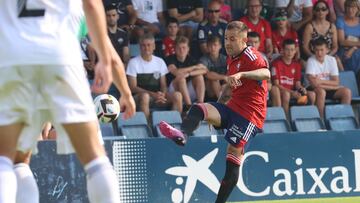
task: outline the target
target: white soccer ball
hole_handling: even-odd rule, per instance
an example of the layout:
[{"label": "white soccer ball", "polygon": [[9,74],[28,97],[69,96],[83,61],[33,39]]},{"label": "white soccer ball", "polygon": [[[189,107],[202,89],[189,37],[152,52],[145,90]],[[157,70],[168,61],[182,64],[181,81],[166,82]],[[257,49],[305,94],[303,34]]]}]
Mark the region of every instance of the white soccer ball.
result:
[{"label": "white soccer ball", "polygon": [[117,99],[111,95],[107,94],[100,94],[102,95],[98,95],[94,100],[95,107],[96,109],[96,113],[98,118],[101,123],[108,123],[113,121],[117,119],[120,113],[120,106]]}]

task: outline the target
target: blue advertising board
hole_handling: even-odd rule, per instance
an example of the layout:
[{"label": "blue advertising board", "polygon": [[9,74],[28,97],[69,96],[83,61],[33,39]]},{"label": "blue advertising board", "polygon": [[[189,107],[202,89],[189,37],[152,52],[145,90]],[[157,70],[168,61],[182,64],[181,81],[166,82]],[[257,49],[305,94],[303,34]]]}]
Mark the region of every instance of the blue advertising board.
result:
[{"label": "blue advertising board", "polygon": [[[243,163],[240,169],[240,178],[229,200],[234,201],[289,199],[328,197],[360,196],[360,131],[334,132],[328,132],[276,134],[263,134],[256,137],[249,146],[244,156]],[[148,203],[214,202],[225,169],[226,141],[221,137],[191,137],[185,147],[178,147],[171,141],[164,138],[157,138],[130,140],[106,140],[106,148],[112,160],[118,176],[122,202],[127,203]],[[47,150],[40,149],[40,154],[33,157],[32,168],[37,178],[40,189],[46,191],[41,193],[42,202],[87,202],[85,186],[85,176],[81,167],[73,155],[69,156],[60,156],[46,151],[55,148],[53,144],[47,142],[39,145],[46,145]],[[44,167],[49,167],[49,172],[45,173]],[[51,160],[49,163],[43,160]]]}]

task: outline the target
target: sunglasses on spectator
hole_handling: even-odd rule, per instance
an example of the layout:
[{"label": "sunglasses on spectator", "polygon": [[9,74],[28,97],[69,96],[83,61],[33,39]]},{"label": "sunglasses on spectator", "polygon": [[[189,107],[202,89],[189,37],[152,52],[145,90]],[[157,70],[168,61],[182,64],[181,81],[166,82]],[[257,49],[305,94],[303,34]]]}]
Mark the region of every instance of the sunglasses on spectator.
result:
[{"label": "sunglasses on spectator", "polygon": [[211,13],[217,13],[221,11],[219,10],[215,10],[209,9],[208,12]]},{"label": "sunglasses on spectator", "polygon": [[324,12],[328,10],[326,7],[316,7],[314,10],[317,12],[324,11]]}]

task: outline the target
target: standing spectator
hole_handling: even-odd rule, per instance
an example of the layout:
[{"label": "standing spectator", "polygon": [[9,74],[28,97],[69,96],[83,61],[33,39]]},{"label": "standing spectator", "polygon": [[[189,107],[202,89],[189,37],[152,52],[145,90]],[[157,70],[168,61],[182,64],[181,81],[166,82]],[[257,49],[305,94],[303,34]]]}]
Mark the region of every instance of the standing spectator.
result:
[{"label": "standing spectator", "polygon": [[249,30],[249,32],[257,32],[260,36],[260,45],[258,51],[265,53],[265,54],[268,58],[272,58],[273,48],[271,37],[272,33],[270,23],[261,17],[260,15],[262,8],[262,0],[247,0],[247,7],[248,11],[247,16],[243,17],[239,20],[246,24]]},{"label": "standing spectator", "polygon": [[155,41],[154,37],[150,34],[146,34],[140,38],[140,55],[130,60],[127,68],[126,75],[127,73],[130,88],[133,94],[135,94],[135,100],[137,104],[138,110],[143,111],[149,121],[150,115],[150,107],[162,107],[172,105],[172,109],[177,111],[182,112],[182,95],[178,92],[168,93],[167,88],[166,75],[168,72],[166,65],[163,59],[153,55],[155,48]]},{"label": "standing spectator", "polygon": [[[332,0],[325,0],[325,1],[327,4],[329,8],[329,17],[328,19],[331,23],[335,23],[336,19],[336,15],[334,7],[334,1]],[[315,6],[315,4],[319,1],[317,0],[312,0],[313,5]]]},{"label": "standing spectator", "polygon": [[133,5],[135,10],[136,11],[138,16],[137,17],[136,24],[143,28],[144,28],[145,32],[149,32],[153,34],[154,35],[160,34],[161,31],[163,31],[164,22],[165,22],[163,14],[163,7],[162,0],[132,0]]},{"label": "standing spectator", "polygon": [[360,48],[360,19],[359,14],[360,10],[359,1],[357,0],[345,0],[345,15],[342,17],[338,17],[337,22],[337,28],[338,38],[340,46],[339,55],[342,60],[344,64],[345,70],[350,70],[354,71],[357,77],[358,86],[360,87]]},{"label": "standing spectator", "polygon": [[207,44],[207,40],[211,35],[219,36],[221,40],[222,43],[224,39],[224,33],[227,25],[226,21],[220,19],[220,11],[221,5],[218,1],[214,0],[213,0],[209,3],[207,13],[208,13],[207,20],[204,21],[199,25],[197,33],[198,33],[198,40],[200,44],[200,47],[202,54],[206,54],[209,52]]},{"label": "standing spectator", "polygon": [[221,4],[220,11],[220,18],[226,21],[227,22],[231,22],[232,20],[231,6],[225,3],[225,0],[216,0]]},{"label": "standing spectator", "polygon": [[119,18],[119,14],[117,12],[116,7],[112,4],[110,5],[105,7],[106,13],[106,17],[109,37],[116,51],[126,65],[130,57],[128,43],[129,45],[129,42],[128,37],[126,32],[120,28],[119,28],[117,23]]},{"label": "standing spectator", "polygon": [[175,18],[179,21],[180,25],[180,35],[185,35],[188,39],[192,39],[193,33],[193,31],[196,31],[198,27],[198,24],[203,20],[204,16],[204,9],[202,4],[202,0],[168,0],[168,12],[170,17],[174,17]]},{"label": "standing spectator", "polygon": [[312,17],[312,6],[313,8],[312,0],[275,0],[275,7],[279,9],[286,9],[289,15],[289,21],[293,29],[299,32],[307,23],[311,21]]},{"label": "standing spectator", "polygon": [[[307,104],[307,100],[309,100],[312,106],[315,102],[315,93],[312,91],[307,91],[301,83],[301,72],[302,68],[300,63],[294,60],[294,57],[296,53],[296,42],[291,39],[286,39],[283,43],[283,51],[280,58],[275,59],[272,63],[272,77],[274,86],[276,86],[280,89],[281,99],[281,104],[287,116],[289,116],[289,105],[290,99],[297,99],[297,104],[302,105]],[[305,98],[305,100],[302,99]]]},{"label": "standing spectator", "polygon": [[299,41],[297,32],[290,27],[287,16],[288,15],[286,10],[284,9],[280,9],[275,15],[273,19],[274,22],[275,20],[275,29],[272,33],[272,41],[274,48],[274,54],[279,55],[282,51],[283,45],[283,41],[286,39],[291,39],[295,41],[296,45],[296,50],[295,59],[300,59],[300,56]]},{"label": "standing spectator", "polygon": [[217,36],[210,36],[207,40],[207,48],[209,53],[200,58],[200,62],[207,67],[208,71],[205,76],[207,80],[205,81],[207,85],[205,86],[207,87],[206,92],[208,97],[211,98],[219,99],[220,93],[224,87],[227,82],[227,78],[226,73],[227,71],[226,56],[221,54],[220,51],[222,47],[221,39]]},{"label": "standing spectator", "polygon": [[351,91],[347,88],[339,85],[339,73],[337,65],[336,60],[333,56],[328,55],[328,50],[327,41],[322,37],[318,37],[313,43],[314,50],[315,54],[308,59],[306,69],[306,77],[309,83],[316,94],[316,104],[318,108],[321,117],[323,118],[324,114],[325,99],[339,99],[342,104],[351,104]]},{"label": "standing spectator", "polygon": [[[199,63],[193,58],[189,54],[189,40],[183,36],[179,36],[176,41],[175,55],[171,55],[166,59],[168,67],[169,73],[167,77],[170,85],[170,89],[173,89],[177,91],[180,91],[183,96],[184,101],[185,105],[189,106],[192,104],[192,100],[196,97],[198,103],[204,102],[205,92],[205,86],[203,74],[204,76],[207,72],[207,68],[203,64]],[[191,96],[193,92],[195,95]]]},{"label": "standing spectator", "polygon": [[175,53],[175,41],[178,34],[179,28],[179,24],[177,20],[177,19],[170,17],[167,21],[167,36],[165,36],[162,40],[162,47],[164,56],[167,57],[170,55],[176,54]]},{"label": "standing spectator", "polygon": [[303,50],[307,57],[311,56],[312,54],[311,40],[315,40],[321,36],[327,41],[327,45],[330,51],[328,54],[334,56],[338,49],[338,43],[337,35],[336,26],[328,20],[329,16],[329,7],[325,0],[319,0],[314,4],[313,11],[314,13],[312,21],[306,25],[303,37]]}]

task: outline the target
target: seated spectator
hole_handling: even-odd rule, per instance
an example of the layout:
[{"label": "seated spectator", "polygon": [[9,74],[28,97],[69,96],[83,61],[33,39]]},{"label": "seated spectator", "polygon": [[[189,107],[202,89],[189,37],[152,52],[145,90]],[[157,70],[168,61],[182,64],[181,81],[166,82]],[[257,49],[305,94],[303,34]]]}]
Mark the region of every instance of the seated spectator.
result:
[{"label": "seated spectator", "polygon": [[307,23],[311,21],[312,17],[312,6],[313,8],[312,0],[275,0],[275,8],[278,9],[285,9],[288,13],[289,21],[291,25],[292,28],[298,32],[302,30]]},{"label": "seated spectator", "polygon": [[[281,106],[280,91],[278,87],[277,86],[273,86],[271,82],[271,80],[270,78],[267,82],[268,88],[268,98],[267,96],[268,104],[270,100],[271,102],[271,106]],[[248,35],[248,40],[247,45],[251,46],[257,49],[259,48],[260,44],[260,35],[256,32],[249,32]],[[269,61],[267,57],[264,53],[260,52],[262,55],[268,67],[270,68],[269,63]]]},{"label": "seated spectator", "polygon": [[359,1],[357,0],[345,0],[345,16],[337,18],[337,26],[338,38],[340,46],[339,53],[338,53],[340,57],[343,62],[345,70],[350,70],[354,71],[357,77],[358,86],[360,87],[360,44],[360,19],[359,14],[360,10]]},{"label": "seated spectator", "polygon": [[220,51],[222,47],[221,39],[217,36],[210,36],[207,40],[207,50],[210,52],[202,57],[201,56],[200,62],[207,67],[208,71],[205,76],[206,80],[205,82],[207,87],[206,92],[208,97],[218,99],[222,90],[224,86],[227,82],[227,78],[226,74],[227,70],[226,56],[221,54]]},{"label": "seated spectator", "polygon": [[163,5],[162,0],[132,0],[132,1],[134,8],[138,15],[137,17],[136,24],[137,25],[141,27],[147,32],[152,33],[150,34],[156,35],[160,34],[161,30],[163,33],[163,27],[165,24],[165,20],[163,14]]},{"label": "seated spectator", "polygon": [[[211,36],[216,36],[220,37],[222,45],[223,43],[225,30],[227,25],[226,21],[220,19],[220,11],[221,5],[218,1],[214,0],[213,0],[209,3],[207,13],[208,13],[207,20],[204,21],[199,25],[197,33],[198,33],[198,39],[200,46],[201,51],[203,55],[208,53],[209,51],[207,48],[207,39]],[[223,53],[225,53],[225,51],[223,48]]]},{"label": "seated spectator", "polygon": [[179,36],[176,41],[175,55],[171,55],[166,59],[168,67],[169,73],[167,77],[170,85],[170,90],[180,91],[184,99],[185,105],[190,106],[195,98],[195,96],[198,103],[203,103],[205,95],[205,89],[204,76],[207,72],[207,68],[189,55],[189,40],[183,36]]},{"label": "seated spectator", "polygon": [[119,14],[117,12],[116,7],[112,4],[106,7],[105,8],[106,14],[106,18],[108,30],[108,34],[113,46],[120,57],[124,63],[126,65],[130,57],[129,48],[129,42],[128,37],[126,32],[120,28],[119,28],[117,23],[119,18]]},{"label": "seated spectator", "polygon": [[259,51],[263,53],[270,59],[271,59],[273,51],[273,47],[271,38],[272,34],[270,23],[266,20],[261,17],[260,13],[262,9],[262,0],[247,0],[247,7],[248,11],[247,16],[242,17],[240,20],[248,26],[249,32],[257,32],[260,36],[260,45],[258,49]]},{"label": "seated spectator", "polygon": [[178,34],[179,29],[179,25],[178,21],[174,18],[172,18],[170,17],[167,22],[167,34],[162,40],[162,47],[164,56],[167,57],[167,56],[175,54],[175,41]]},{"label": "seated spectator", "polygon": [[137,104],[137,110],[143,111],[149,121],[150,115],[150,108],[157,107],[166,107],[171,105],[171,109],[182,112],[182,95],[176,91],[169,93],[167,90],[166,74],[169,72],[163,59],[153,55],[155,48],[155,38],[150,34],[146,34],[140,38],[140,55],[134,58],[129,61],[126,73],[128,77],[129,86],[133,94],[135,95],[134,98]]},{"label": "seated spectator", "polygon": [[216,0],[221,4],[220,11],[220,18],[226,21],[227,22],[231,22],[232,20],[232,16],[231,9],[230,5],[226,4],[225,1],[226,0]]},{"label": "seated spectator", "polygon": [[314,90],[316,94],[316,104],[319,110],[320,115],[323,119],[324,113],[325,99],[339,99],[342,104],[351,104],[351,90],[345,87],[339,85],[339,73],[337,65],[336,60],[333,56],[328,55],[328,50],[327,41],[322,37],[318,37],[313,43],[314,50],[315,54],[308,59],[306,69],[306,77],[311,87],[307,90]]},{"label": "seated spectator", "polygon": [[[329,8],[329,15],[328,19],[331,23],[335,23],[336,19],[336,15],[334,7],[334,1],[332,0],[325,0],[325,1]],[[319,1],[317,0],[312,0],[313,5],[315,6],[315,4]]]},{"label": "seated spectator", "polygon": [[320,36],[324,37],[327,42],[328,47],[330,51],[328,54],[334,56],[338,49],[337,37],[336,26],[328,20],[329,16],[329,7],[325,0],[319,0],[314,4],[313,11],[314,15],[312,21],[306,25],[303,38],[303,50],[307,57],[313,55],[311,44],[311,40],[315,40]]},{"label": "seated spectator", "polygon": [[281,104],[287,116],[289,116],[289,107],[290,99],[296,99],[298,105],[304,105],[308,103],[308,99],[312,106],[315,102],[315,93],[312,91],[307,91],[301,83],[301,72],[302,68],[300,63],[293,59],[296,53],[296,42],[292,39],[287,39],[283,41],[283,50],[281,56],[273,61],[271,70],[272,74],[273,85],[278,87],[280,89],[281,99]]},{"label": "seated spectator", "polygon": [[192,40],[193,32],[196,32],[199,23],[203,20],[204,16],[204,9],[202,4],[202,0],[168,0],[167,2],[168,12],[169,16],[175,18],[179,21],[180,25],[180,35],[183,35]]},{"label": "seated spectator", "polygon": [[275,55],[279,56],[282,51],[283,43],[284,39],[292,39],[295,41],[296,45],[296,50],[295,59],[300,59],[300,56],[299,41],[297,32],[290,27],[287,16],[288,15],[285,9],[280,9],[275,15],[273,19],[274,22],[275,20],[275,30],[273,30],[272,35],[272,41],[274,48],[274,55]]}]

